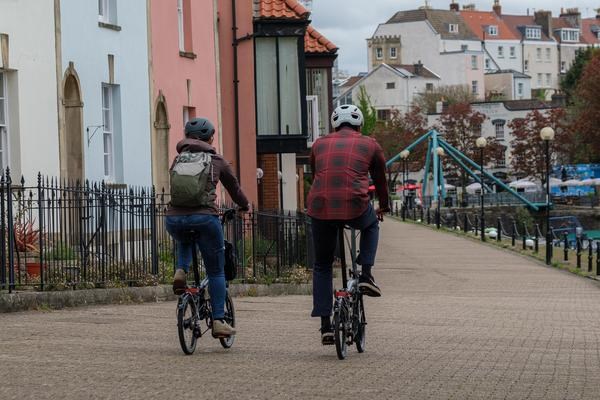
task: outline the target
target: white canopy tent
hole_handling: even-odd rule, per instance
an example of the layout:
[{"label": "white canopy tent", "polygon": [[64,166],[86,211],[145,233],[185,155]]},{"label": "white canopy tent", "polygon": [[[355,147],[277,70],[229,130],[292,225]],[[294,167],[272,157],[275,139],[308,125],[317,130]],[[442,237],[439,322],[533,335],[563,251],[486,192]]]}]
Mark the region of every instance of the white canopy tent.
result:
[{"label": "white canopy tent", "polygon": [[590,178],[582,180],[579,182],[579,186],[595,186],[596,184],[596,179]]},{"label": "white canopy tent", "polygon": [[550,187],[557,187],[561,186],[562,182],[563,181],[557,178],[552,178],[551,176],[550,181]]},{"label": "white canopy tent", "polygon": [[581,181],[574,179],[570,179],[572,180],[568,180],[561,183],[560,186],[567,187],[573,187],[580,186]]},{"label": "white canopy tent", "polygon": [[481,185],[478,181],[467,186],[466,189],[467,193],[469,193],[473,194],[481,190]]},{"label": "white canopy tent", "polygon": [[509,184],[509,188],[510,187],[514,189],[522,189],[529,192],[538,190],[539,186],[537,184],[526,179],[522,179],[520,180],[514,181]]}]

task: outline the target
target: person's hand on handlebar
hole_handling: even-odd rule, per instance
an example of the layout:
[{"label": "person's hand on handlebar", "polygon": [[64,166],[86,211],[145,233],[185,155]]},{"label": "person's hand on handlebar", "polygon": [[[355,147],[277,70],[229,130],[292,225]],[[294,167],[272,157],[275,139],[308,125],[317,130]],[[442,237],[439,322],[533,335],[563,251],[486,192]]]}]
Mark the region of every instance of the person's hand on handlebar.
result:
[{"label": "person's hand on handlebar", "polygon": [[378,208],[377,208],[376,212],[378,221],[382,222],[383,220],[384,222],[384,214],[389,211],[389,210]]}]

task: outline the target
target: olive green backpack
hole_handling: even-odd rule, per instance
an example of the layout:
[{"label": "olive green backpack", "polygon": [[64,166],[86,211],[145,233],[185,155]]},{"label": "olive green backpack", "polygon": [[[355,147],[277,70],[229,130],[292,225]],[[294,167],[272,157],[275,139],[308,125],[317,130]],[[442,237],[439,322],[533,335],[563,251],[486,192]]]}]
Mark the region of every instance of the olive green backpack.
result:
[{"label": "olive green backpack", "polygon": [[186,208],[214,207],[216,196],[216,190],[212,181],[212,174],[213,170],[212,161],[212,157],[210,153],[202,152],[193,153],[189,152],[182,152],[175,160],[174,164],[170,172],[171,198],[171,206]]}]

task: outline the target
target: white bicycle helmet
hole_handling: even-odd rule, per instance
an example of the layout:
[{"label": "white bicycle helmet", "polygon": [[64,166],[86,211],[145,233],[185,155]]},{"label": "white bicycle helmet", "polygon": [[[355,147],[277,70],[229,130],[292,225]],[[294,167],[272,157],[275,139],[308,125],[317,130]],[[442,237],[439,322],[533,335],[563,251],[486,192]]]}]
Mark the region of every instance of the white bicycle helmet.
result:
[{"label": "white bicycle helmet", "polygon": [[343,123],[347,123],[353,126],[358,127],[362,127],[364,119],[363,115],[361,111],[357,106],[349,104],[350,105],[343,105],[336,108],[332,114],[331,119],[332,128],[336,129],[340,127]]}]

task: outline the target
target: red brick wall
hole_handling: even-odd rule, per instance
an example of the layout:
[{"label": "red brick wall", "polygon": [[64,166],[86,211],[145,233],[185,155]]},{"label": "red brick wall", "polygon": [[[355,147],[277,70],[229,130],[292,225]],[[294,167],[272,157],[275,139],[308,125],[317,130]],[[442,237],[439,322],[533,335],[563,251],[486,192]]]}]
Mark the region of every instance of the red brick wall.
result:
[{"label": "red brick wall", "polygon": [[268,209],[275,210],[280,208],[280,203],[278,169],[278,158],[276,154],[264,154],[259,156],[259,162],[260,168],[264,171],[264,175],[259,186],[260,197],[259,202],[259,209]]}]

